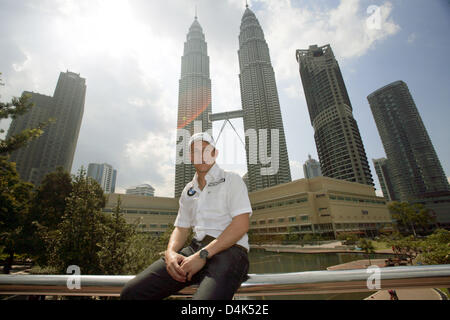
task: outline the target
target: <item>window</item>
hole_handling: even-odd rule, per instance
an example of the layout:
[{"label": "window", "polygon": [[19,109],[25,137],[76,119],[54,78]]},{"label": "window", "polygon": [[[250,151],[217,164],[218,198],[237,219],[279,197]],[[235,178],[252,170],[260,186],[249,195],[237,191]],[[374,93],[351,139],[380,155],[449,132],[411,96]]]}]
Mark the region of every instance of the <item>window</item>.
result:
[{"label": "window", "polygon": [[289,222],[295,222],[296,221],[296,217],[289,217]]}]

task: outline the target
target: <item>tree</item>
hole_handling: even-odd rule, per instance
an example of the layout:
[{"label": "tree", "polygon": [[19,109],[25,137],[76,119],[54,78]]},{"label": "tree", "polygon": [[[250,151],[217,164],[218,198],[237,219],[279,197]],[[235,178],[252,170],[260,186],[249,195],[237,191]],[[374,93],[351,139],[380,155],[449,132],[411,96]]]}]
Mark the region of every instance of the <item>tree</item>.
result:
[{"label": "tree", "polygon": [[352,245],[356,244],[359,239],[359,238],[356,234],[352,233],[341,233],[337,236],[337,240],[341,240],[342,241],[347,245]]},{"label": "tree", "polygon": [[373,245],[372,241],[363,238],[358,241],[358,247],[362,249],[368,256],[369,261],[369,265],[371,265],[370,254],[371,254],[375,253],[375,249]]},{"label": "tree", "polygon": [[49,249],[54,247],[55,233],[62,220],[66,207],[66,200],[70,195],[72,191],[72,178],[70,174],[64,171],[62,167],[58,167],[56,171],[46,175],[40,185],[35,194],[29,218],[30,222],[33,228],[29,235],[29,242],[32,246],[30,250],[36,258],[36,262],[40,265],[47,265],[50,253]]},{"label": "tree", "polygon": [[107,216],[107,221],[105,238],[101,246],[101,250],[98,252],[100,265],[103,274],[109,274],[116,275],[123,274],[127,267],[127,258],[131,242],[131,238],[136,232],[135,228],[127,224],[123,216],[121,206],[121,199],[119,195],[116,206],[111,217]]},{"label": "tree", "polygon": [[408,258],[411,265],[413,264],[413,260],[423,251],[423,244],[421,240],[417,240],[414,236],[410,235],[412,236],[400,237],[389,241],[389,243],[393,248],[395,253]]},{"label": "tree", "polygon": [[299,240],[299,233],[296,233],[298,229],[298,227],[296,228],[291,226],[291,227],[288,228],[288,234],[285,235],[285,240],[289,242],[298,242]]},{"label": "tree", "polygon": [[50,258],[50,264],[62,273],[65,273],[66,269],[69,265],[77,265],[83,274],[98,274],[101,270],[98,253],[101,249],[102,244],[105,238],[107,220],[105,215],[100,211],[105,205],[106,200],[99,184],[94,180],[86,177],[86,171],[82,167],[78,174],[73,181],[73,189],[70,195],[67,199],[64,215],[56,233],[56,237],[53,251]]},{"label": "tree", "polygon": [[392,213],[393,218],[397,221],[398,226],[401,228],[411,229],[413,233],[414,237],[417,237],[416,231],[416,227],[419,226],[425,229],[429,224],[433,222],[433,217],[429,209],[425,208],[422,204],[414,204],[412,205],[406,202],[393,202],[388,205],[389,209]]},{"label": "tree", "polygon": [[443,229],[437,229],[423,241],[421,243],[421,252],[417,259],[422,263],[428,265],[445,264],[450,264],[450,231]]},{"label": "tree", "polygon": [[15,253],[25,252],[24,248],[27,243],[23,241],[24,237],[24,229],[31,204],[33,184],[21,181],[14,164],[8,161],[7,157],[0,157],[0,244],[7,255],[3,270],[4,273],[8,274],[12,267]]}]

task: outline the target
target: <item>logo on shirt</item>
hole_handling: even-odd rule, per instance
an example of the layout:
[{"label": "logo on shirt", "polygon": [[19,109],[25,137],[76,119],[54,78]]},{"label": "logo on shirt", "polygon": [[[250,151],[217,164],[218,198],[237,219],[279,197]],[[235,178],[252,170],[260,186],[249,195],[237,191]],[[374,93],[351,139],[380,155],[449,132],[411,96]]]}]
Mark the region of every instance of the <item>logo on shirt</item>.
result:
[{"label": "logo on shirt", "polygon": [[187,192],[188,196],[193,196],[196,192],[193,188],[192,186]]},{"label": "logo on shirt", "polygon": [[221,183],[225,182],[225,178],[223,178],[219,180],[214,182],[209,183],[208,186],[215,186]]}]

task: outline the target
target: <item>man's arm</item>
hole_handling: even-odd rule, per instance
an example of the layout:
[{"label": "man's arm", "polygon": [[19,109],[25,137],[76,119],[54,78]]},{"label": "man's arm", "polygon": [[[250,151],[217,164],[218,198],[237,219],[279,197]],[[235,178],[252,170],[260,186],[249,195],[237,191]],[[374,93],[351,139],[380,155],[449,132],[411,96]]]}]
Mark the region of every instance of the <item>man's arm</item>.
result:
[{"label": "man's arm", "polygon": [[171,251],[178,252],[183,246],[188,238],[190,229],[189,228],[175,227],[168,242],[167,251]]},{"label": "man's arm", "polygon": [[189,228],[175,227],[171,235],[165,254],[166,269],[172,278],[180,282],[186,282],[186,273],[180,266],[182,262],[185,258],[183,255],[177,253],[184,245],[189,235]]},{"label": "man's arm", "polygon": [[[221,234],[218,238],[214,240],[205,247],[204,247],[209,253],[208,257],[211,257],[216,254],[230,247],[236,243],[240,238],[245,235],[249,228],[249,213],[241,214],[233,218],[230,224]],[[184,259],[181,265],[182,270],[186,272],[188,277],[189,282],[191,280],[193,275],[203,268],[207,260],[200,258],[199,251],[194,254]]]}]

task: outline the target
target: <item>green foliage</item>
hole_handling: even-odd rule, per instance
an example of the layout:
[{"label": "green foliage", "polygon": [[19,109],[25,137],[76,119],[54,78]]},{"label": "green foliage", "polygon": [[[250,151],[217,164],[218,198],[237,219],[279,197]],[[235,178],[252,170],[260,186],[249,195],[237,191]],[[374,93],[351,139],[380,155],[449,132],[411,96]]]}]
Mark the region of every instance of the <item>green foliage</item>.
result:
[{"label": "green foliage", "polygon": [[107,216],[105,237],[100,245],[101,249],[98,254],[100,266],[103,274],[119,275],[124,273],[127,267],[127,259],[129,256],[130,247],[132,243],[130,240],[132,236],[136,233],[135,228],[127,224],[121,212],[121,199],[119,195],[117,202],[117,204],[111,216]]},{"label": "green foliage", "polygon": [[359,239],[359,238],[356,234],[352,233],[341,233],[337,236],[337,240],[343,241],[345,245],[352,245],[356,244]]},{"label": "green foliage", "polygon": [[288,234],[285,235],[285,240],[291,242],[298,242],[300,238],[300,237],[299,233],[296,233],[296,231],[293,227],[289,227],[288,230]]},{"label": "green foliage", "polygon": [[371,254],[375,253],[375,249],[371,241],[367,239],[362,238],[360,239],[359,239],[357,244],[359,248],[361,248],[367,255],[369,260],[369,264],[371,264],[370,255]]},{"label": "green foliage", "polygon": [[69,265],[78,265],[83,274],[97,274],[101,272],[100,261],[98,253],[101,249],[101,243],[104,241],[107,230],[107,217],[100,211],[105,205],[105,198],[102,190],[100,186],[95,180],[86,178],[86,171],[82,168],[74,179],[72,191],[67,199],[64,215],[55,234],[54,248],[50,258],[50,265],[56,268],[59,272],[64,273]]},{"label": "green foliage", "polygon": [[311,234],[305,234],[303,237],[303,241],[306,243],[313,241],[313,235]]},{"label": "green foliage", "polygon": [[26,224],[27,218],[31,204],[33,184],[21,181],[15,167],[15,164],[8,161],[7,157],[0,157],[0,247],[3,247],[3,252],[7,254],[7,258],[4,266],[4,273],[9,273],[14,257],[14,253],[24,253],[26,246],[24,239],[24,232],[28,229]]},{"label": "green foliage", "polygon": [[397,222],[398,227],[402,229],[411,230],[414,236],[417,236],[416,232],[416,228],[419,227],[426,229],[430,224],[434,223],[434,219],[429,209],[425,208],[422,204],[414,204],[412,205],[406,202],[393,202],[388,205],[388,207],[392,214],[392,216]]},{"label": "green foliage", "polygon": [[423,241],[421,242],[422,248],[421,253],[417,259],[417,263],[418,262],[429,265],[438,264],[450,264],[450,231],[443,229],[437,229]]},{"label": "green foliage", "polygon": [[45,266],[48,262],[50,253],[50,249],[54,247],[54,241],[58,227],[62,220],[66,207],[66,200],[70,195],[72,191],[72,178],[70,174],[64,171],[61,166],[54,172],[50,173],[45,176],[40,186],[37,190],[34,197],[29,219],[33,229],[29,236],[29,242],[32,246],[29,251],[34,255],[36,263]]},{"label": "green foliage", "polygon": [[417,239],[411,235],[412,236],[398,237],[398,236],[392,240],[388,240],[388,242],[394,249],[394,253],[404,257],[408,258],[411,265],[413,264],[413,260],[417,257],[418,254],[422,252],[423,248],[422,241]]}]

